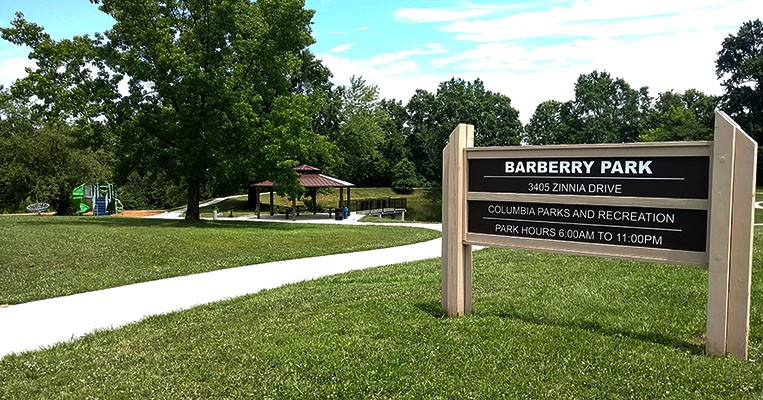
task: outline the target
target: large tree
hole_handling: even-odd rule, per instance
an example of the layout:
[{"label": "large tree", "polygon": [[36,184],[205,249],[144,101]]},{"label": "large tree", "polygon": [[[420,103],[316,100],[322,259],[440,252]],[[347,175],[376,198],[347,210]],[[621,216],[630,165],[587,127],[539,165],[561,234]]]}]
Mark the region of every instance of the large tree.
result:
[{"label": "large tree", "polygon": [[621,78],[614,78],[607,72],[592,71],[592,73],[580,75],[575,85],[575,99],[571,104],[571,118],[568,125],[575,133],[575,143],[607,143],[630,142],[636,141],[643,128],[643,120],[644,112],[649,104],[649,97],[647,88],[633,89]]},{"label": "large tree", "polygon": [[524,143],[538,145],[584,143],[609,143],[640,141],[663,141],[708,140],[712,135],[716,98],[693,89],[680,93],[671,91],[660,93],[656,99],[651,98],[646,87],[637,90],[633,89],[621,78],[614,78],[605,72],[594,71],[580,76],[575,85],[575,99],[567,102],[547,101],[540,104],[525,128]]},{"label": "large tree", "polygon": [[[723,79],[722,85],[725,90],[720,102],[720,108],[727,113],[750,135],[759,143],[763,143],[763,22],[759,19],[742,23],[736,35],[730,35],[724,40],[716,62],[716,73],[719,79]],[[759,185],[763,180],[763,148],[759,148],[758,159],[757,177]]]},{"label": "large tree", "polygon": [[378,87],[367,83],[363,78],[352,76],[349,85],[339,87],[337,91],[341,100],[340,117],[339,127],[333,139],[340,150],[342,158],[337,171],[339,176],[358,185],[375,185],[378,180],[378,170],[385,168],[378,165],[382,162],[381,146],[384,141],[384,134],[382,127],[385,118],[384,110],[380,108]]},{"label": "large tree", "polygon": [[690,89],[683,93],[678,93],[671,91],[660,93],[657,98],[654,105],[649,111],[646,119],[648,128],[638,138],[642,141],[678,141],[701,140],[712,140],[714,125],[714,112],[717,99],[713,96],[707,95],[694,89]]},{"label": "large tree", "polygon": [[724,40],[716,62],[716,73],[719,79],[723,79],[724,94],[721,99],[721,108],[727,113],[760,143],[763,138],[763,22],[759,19],[743,23],[736,35],[730,35]]},{"label": "large tree", "polygon": [[380,185],[400,188],[404,186],[409,189],[417,186],[419,182],[418,175],[415,170],[415,165],[410,161],[411,153],[406,143],[406,136],[409,129],[407,125],[408,113],[402,102],[392,99],[384,99],[379,103],[384,117],[381,125],[384,135],[381,151],[384,164],[380,172]]},{"label": "large tree", "polygon": [[561,102],[552,100],[548,100],[538,105],[530,120],[526,126],[524,131],[523,140],[526,144],[535,145],[565,144],[574,143],[576,136],[569,126],[570,116],[571,102]]},{"label": "large tree", "polygon": [[417,90],[407,105],[410,131],[408,137],[408,142],[416,168],[425,180],[440,184],[442,171],[442,150],[446,144],[450,132],[460,123],[472,124],[475,128],[475,144],[479,146],[515,145],[520,143],[522,125],[518,117],[518,111],[512,107],[509,97],[487,90],[481,80],[477,79],[473,82],[453,78],[439,84],[437,92],[433,94],[423,90]]},{"label": "large tree", "polygon": [[[39,68],[16,85],[28,95],[35,95],[47,109],[76,109],[75,117],[106,118],[118,128],[123,148],[152,158],[152,168],[160,168],[186,185],[188,207],[185,219],[198,220],[201,185],[214,174],[228,174],[236,168],[245,169],[250,176],[287,178],[286,187],[297,180],[290,167],[310,153],[309,146],[317,138],[310,136],[311,118],[290,118],[290,132],[274,131],[292,106],[296,115],[309,113],[303,102],[291,97],[313,89],[302,77],[307,72],[321,72],[305,63],[316,64],[306,47],[313,43],[310,25],[313,12],[304,8],[304,0],[90,0],[116,21],[113,27],[102,35],[76,37],[71,40],[54,41],[38,26],[18,15],[12,26],[2,30],[3,37],[15,43],[33,47],[30,57],[36,60]],[[280,157],[270,153],[296,143],[307,146]],[[119,81],[126,82],[126,89],[116,90]]]}]

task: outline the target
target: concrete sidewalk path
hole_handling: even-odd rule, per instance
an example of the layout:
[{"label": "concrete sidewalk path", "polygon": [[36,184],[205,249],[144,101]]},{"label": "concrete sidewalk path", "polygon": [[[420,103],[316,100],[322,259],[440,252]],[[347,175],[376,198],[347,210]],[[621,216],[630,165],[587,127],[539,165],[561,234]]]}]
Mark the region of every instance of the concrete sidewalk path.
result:
[{"label": "concrete sidewalk path", "polygon": [[203,304],[274,288],[287,284],[355,270],[438,257],[441,255],[441,239],[397,247],[367,251],[259,264],[159,280],[9,306],[0,310],[0,358],[9,354],[42,348],[61,342],[77,338],[97,330],[112,329],[151,316],[189,308]]}]

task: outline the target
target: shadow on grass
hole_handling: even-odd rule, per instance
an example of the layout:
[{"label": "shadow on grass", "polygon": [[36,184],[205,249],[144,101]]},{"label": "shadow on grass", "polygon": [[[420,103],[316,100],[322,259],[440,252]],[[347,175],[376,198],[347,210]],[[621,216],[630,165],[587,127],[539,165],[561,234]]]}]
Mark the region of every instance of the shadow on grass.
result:
[{"label": "shadow on grass", "polygon": [[503,318],[516,320],[531,324],[564,328],[571,328],[583,330],[600,334],[605,336],[630,338],[644,342],[653,343],[675,348],[696,355],[700,355],[704,354],[704,348],[701,344],[694,343],[674,337],[652,332],[634,332],[623,330],[608,326],[592,321],[558,321],[542,319],[537,317],[508,312],[510,313],[501,313],[496,316]]},{"label": "shadow on grass", "polygon": [[124,227],[122,228],[143,227],[182,228],[217,229],[221,228],[232,229],[257,229],[290,231],[295,230],[306,231],[304,230],[319,229],[315,226],[307,224],[286,224],[274,222],[262,222],[254,223],[246,221],[194,221],[139,218],[113,217],[56,217],[42,218],[32,217],[17,221],[25,225],[55,225],[64,226],[69,225],[74,227],[89,226]]},{"label": "shadow on grass", "polygon": [[432,302],[423,302],[415,304],[415,307],[421,311],[435,318],[444,318],[445,314],[443,313],[439,302],[434,301]]},{"label": "shadow on grass", "polygon": [[[700,344],[657,333],[641,332],[634,332],[622,330],[606,326],[594,321],[556,321],[515,313],[500,313],[496,315],[498,318],[510,319],[536,325],[578,329],[596,333],[606,336],[617,337],[623,337],[638,340],[644,342],[653,343],[675,348],[696,355],[704,355],[704,347]],[[441,310],[440,303],[436,301],[415,303],[415,307],[426,314],[437,319],[445,318],[445,314]],[[479,318],[478,314],[472,317]]]}]

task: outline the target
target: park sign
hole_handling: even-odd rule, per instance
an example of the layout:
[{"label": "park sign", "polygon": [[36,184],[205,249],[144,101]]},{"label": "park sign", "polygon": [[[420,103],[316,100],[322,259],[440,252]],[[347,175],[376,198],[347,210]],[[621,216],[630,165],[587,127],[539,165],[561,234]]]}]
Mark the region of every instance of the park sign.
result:
[{"label": "park sign", "polygon": [[[549,250],[651,259],[701,265],[705,262],[709,169],[709,141],[685,145],[606,145],[579,147],[559,146],[539,148],[518,147],[501,150],[476,149],[467,153],[468,187],[468,217],[467,232],[468,240],[482,244],[519,244],[518,247],[541,248],[552,246]],[[573,158],[564,158],[564,154],[578,154]]]},{"label": "park sign", "polygon": [[471,245],[503,247],[708,267],[708,305],[706,353],[719,355],[730,353],[741,358],[747,358],[749,324],[751,261],[755,172],[757,145],[725,113],[717,112],[714,141],[547,146],[473,147],[473,126],[461,124],[453,132],[443,154],[443,231],[442,308],[448,316],[469,314],[472,306]]}]

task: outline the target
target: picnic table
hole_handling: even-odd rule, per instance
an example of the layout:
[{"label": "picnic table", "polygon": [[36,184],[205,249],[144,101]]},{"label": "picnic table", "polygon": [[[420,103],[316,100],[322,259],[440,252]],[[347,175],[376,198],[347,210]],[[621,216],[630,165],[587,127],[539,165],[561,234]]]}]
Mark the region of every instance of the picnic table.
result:
[{"label": "picnic table", "polygon": [[[289,219],[292,212],[292,207],[285,207],[284,212],[285,210],[286,219]],[[301,212],[301,206],[296,206],[296,216],[299,216]]]}]

